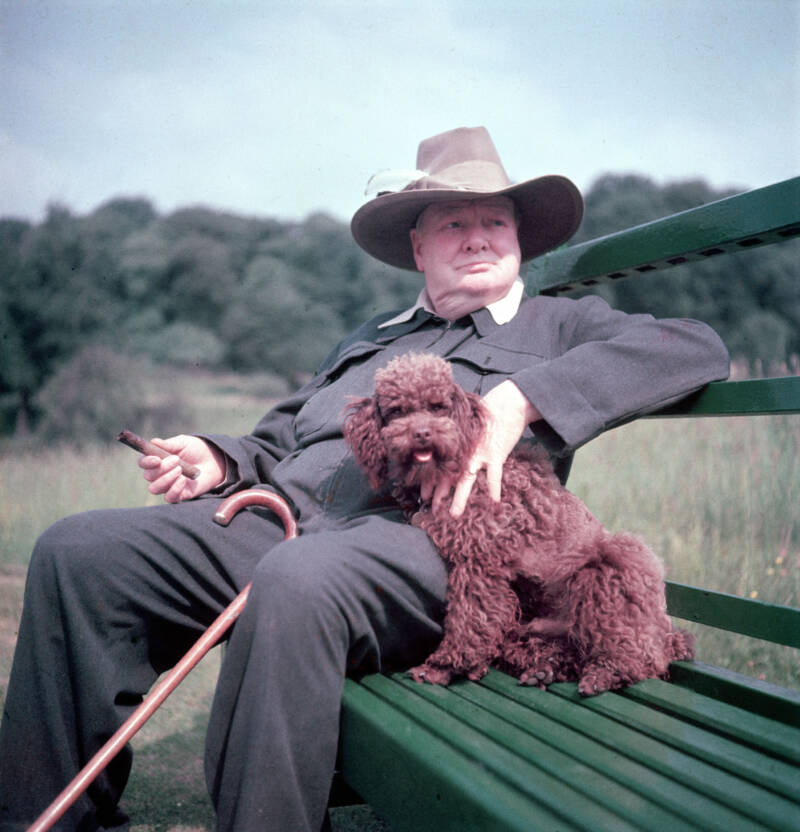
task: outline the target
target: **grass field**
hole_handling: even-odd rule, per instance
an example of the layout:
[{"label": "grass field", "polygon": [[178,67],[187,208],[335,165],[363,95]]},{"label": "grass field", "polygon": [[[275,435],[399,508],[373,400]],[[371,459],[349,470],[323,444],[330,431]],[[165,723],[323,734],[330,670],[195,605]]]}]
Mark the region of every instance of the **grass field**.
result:
[{"label": "grass field", "polygon": [[[800,521],[795,507],[800,503],[800,419],[789,417],[642,420],[602,436],[578,452],[569,485],[611,529],[626,529],[642,535],[664,558],[670,579],[775,603],[800,606]],[[15,638],[26,563],[36,536],[56,518],[88,508],[141,505],[155,499],[146,494],[131,450],[113,444],[86,449],[33,447],[0,450],[0,698],[4,695]],[[201,776],[203,739],[219,658],[212,652],[135,738],[136,762],[124,805],[136,820],[135,832],[188,832],[213,829],[213,819]],[[246,433],[265,409],[269,385],[258,381],[197,375],[182,383],[193,415],[185,431]],[[693,628],[698,636],[698,658],[767,680],[800,687],[800,657],[797,650],[772,646],[704,628]],[[340,832],[369,832],[383,828],[366,806],[335,811],[334,828]]]}]

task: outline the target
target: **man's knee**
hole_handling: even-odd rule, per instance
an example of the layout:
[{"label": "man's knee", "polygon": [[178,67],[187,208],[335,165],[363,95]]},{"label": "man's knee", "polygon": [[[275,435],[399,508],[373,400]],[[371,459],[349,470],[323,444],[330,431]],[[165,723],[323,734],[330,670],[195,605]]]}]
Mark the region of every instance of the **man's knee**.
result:
[{"label": "man's knee", "polygon": [[312,609],[325,612],[335,616],[341,605],[341,595],[352,592],[345,575],[347,571],[338,558],[329,556],[301,538],[279,544],[262,559],[255,571],[251,597],[262,598],[271,605],[277,604],[302,614],[302,609]]},{"label": "man's knee", "polygon": [[57,521],[42,533],[35,544],[28,567],[27,583],[30,591],[38,590],[61,595],[73,588],[81,587],[81,592],[102,593],[102,587],[119,576],[120,564],[129,559],[124,551],[124,543],[109,529],[109,524],[101,519],[99,511],[69,516]]},{"label": "man's knee", "polygon": [[347,654],[349,666],[378,668],[385,662],[403,664],[418,657],[416,649],[409,655],[409,645],[433,645],[440,636],[439,621],[442,603],[415,571],[407,575],[395,560],[388,561],[355,542],[352,537],[332,532],[305,536],[278,545],[262,559],[254,576],[248,607],[252,616],[270,624],[264,631],[271,640],[280,632],[280,638],[297,645],[324,642],[340,657]]},{"label": "man's knee", "polygon": [[77,514],[58,520],[41,534],[35,544],[29,567],[29,576],[48,575],[55,569],[69,569],[73,564],[81,570],[83,561],[89,559],[89,552],[92,548],[90,527],[86,522],[85,515]]}]

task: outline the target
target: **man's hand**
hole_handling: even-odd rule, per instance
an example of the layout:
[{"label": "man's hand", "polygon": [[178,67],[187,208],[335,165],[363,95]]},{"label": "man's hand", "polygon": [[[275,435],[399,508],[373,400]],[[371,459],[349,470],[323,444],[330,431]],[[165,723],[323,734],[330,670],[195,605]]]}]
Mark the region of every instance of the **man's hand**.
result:
[{"label": "man's hand", "polygon": [[[512,381],[506,380],[486,394],[483,401],[489,412],[489,420],[482,439],[469,463],[467,471],[456,484],[450,509],[451,516],[457,517],[462,514],[479,471],[486,467],[490,497],[496,501],[500,501],[503,464],[520,439],[526,426],[543,417]],[[434,504],[446,498],[453,483],[441,483],[432,495]]]},{"label": "man's hand", "polygon": [[[226,475],[226,467],[224,454],[201,439],[191,436],[180,435],[165,439],[152,439],[153,443],[163,448],[171,454],[163,459],[152,455],[140,456],[139,464],[145,478],[150,484],[148,489],[151,494],[163,494],[166,502],[175,503],[196,497],[209,491],[222,483]],[[179,458],[200,467],[200,475],[193,480],[183,476],[178,462]]]}]

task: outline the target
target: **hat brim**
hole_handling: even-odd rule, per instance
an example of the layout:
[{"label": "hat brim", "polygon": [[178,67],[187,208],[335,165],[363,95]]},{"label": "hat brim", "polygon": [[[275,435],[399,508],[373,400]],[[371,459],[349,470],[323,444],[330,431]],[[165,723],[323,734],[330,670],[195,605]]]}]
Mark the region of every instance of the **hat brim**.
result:
[{"label": "hat brim", "polygon": [[518,235],[523,263],[563,244],[577,231],[583,216],[583,200],[577,187],[566,177],[551,174],[495,191],[487,192],[471,190],[438,189],[402,191],[379,196],[364,204],[354,215],[351,222],[351,230],[356,243],[369,254],[385,263],[406,270],[417,270],[410,239],[410,233],[423,209],[434,202],[468,200],[500,195],[510,197],[516,205],[519,221]]}]

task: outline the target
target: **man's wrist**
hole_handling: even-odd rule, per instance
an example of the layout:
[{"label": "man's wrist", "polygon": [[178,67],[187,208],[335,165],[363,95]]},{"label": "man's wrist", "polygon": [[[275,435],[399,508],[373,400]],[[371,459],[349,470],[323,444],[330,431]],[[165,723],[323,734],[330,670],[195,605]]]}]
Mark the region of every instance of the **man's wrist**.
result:
[{"label": "man's wrist", "polygon": [[519,392],[521,398],[521,402],[524,412],[524,417],[527,424],[531,424],[543,418],[542,415],[536,407],[525,395],[522,391],[513,381],[509,380]]}]

